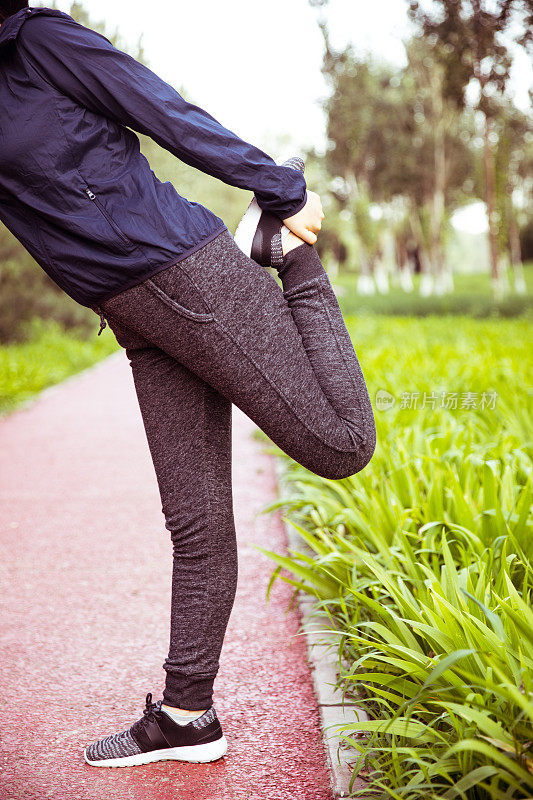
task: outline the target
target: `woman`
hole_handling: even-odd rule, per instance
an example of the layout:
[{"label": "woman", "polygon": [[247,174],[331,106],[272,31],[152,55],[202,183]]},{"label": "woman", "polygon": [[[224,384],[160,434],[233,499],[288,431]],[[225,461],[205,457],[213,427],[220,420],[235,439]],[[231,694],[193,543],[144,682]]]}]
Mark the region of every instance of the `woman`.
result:
[{"label": "woman", "polygon": [[[292,458],[319,475],[338,480],[362,470],[372,457],[376,443],[374,418],[365,382],[328,277],[313,246],[324,218],[319,196],[307,189],[302,162],[294,158],[280,167],[266,154],[225,128],[205,111],[185,101],[173,88],[101,36],[56,9],[31,9],[18,0],[0,0],[0,218],[57,284],[72,298],[100,314],[102,331],[107,321],[129,360],[161,496],[162,508],[173,545],[171,632],[163,698],[154,703],[149,692],[142,717],[129,728],[84,748],[85,761],[94,766],[129,766],[165,759],[208,761],[223,757],[228,747],[213,705],[213,684],[237,583],[237,551],[232,509],[231,468],[231,404],[235,403]],[[202,205],[188,201],[152,173],[134,131],[143,132],[185,162],[229,184],[255,192],[234,239],[221,219]],[[277,268],[283,289],[267,270],[265,266]]]}]

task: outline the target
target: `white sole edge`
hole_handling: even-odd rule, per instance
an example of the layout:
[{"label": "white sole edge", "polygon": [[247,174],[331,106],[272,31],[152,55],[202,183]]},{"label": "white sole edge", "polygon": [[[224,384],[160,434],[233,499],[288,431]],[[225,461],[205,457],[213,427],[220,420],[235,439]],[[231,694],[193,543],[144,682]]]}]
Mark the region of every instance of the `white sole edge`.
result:
[{"label": "white sole edge", "polygon": [[251,253],[253,241],[262,212],[262,211],[254,197],[248,208],[244,214],[235,232],[234,240],[238,247],[249,257]]},{"label": "white sole edge", "polygon": [[[242,218],[237,228],[234,236],[234,240],[238,247],[249,257],[251,257],[252,244],[262,212],[255,198],[254,198]],[[290,231],[283,223],[280,230],[282,243]]]},{"label": "white sole edge", "polygon": [[120,758],[106,759],[94,761],[88,759],[86,749],[84,749],[84,759],[88,765],[98,767],[118,767],[137,766],[164,760],[186,761],[196,763],[203,763],[216,760],[224,756],[227,752],[227,739],[223,736],[215,741],[202,744],[151,751]]}]

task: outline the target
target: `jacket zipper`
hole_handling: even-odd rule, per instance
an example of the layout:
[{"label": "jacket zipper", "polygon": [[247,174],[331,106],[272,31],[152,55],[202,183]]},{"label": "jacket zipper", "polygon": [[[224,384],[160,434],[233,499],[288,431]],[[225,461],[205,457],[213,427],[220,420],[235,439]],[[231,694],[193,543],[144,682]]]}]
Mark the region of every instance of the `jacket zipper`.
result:
[{"label": "jacket zipper", "polygon": [[105,328],[107,324],[104,314],[102,310],[99,306],[95,306],[93,310],[95,310],[95,312],[99,314],[100,318],[100,328],[97,335],[99,336]]},{"label": "jacket zipper", "polygon": [[95,202],[97,206],[112,228],[122,241],[129,251],[133,246],[129,239],[122,232],[116,225],[110,216],[96,196],[88,186],[84,190],[85,193],[91,201]]}]

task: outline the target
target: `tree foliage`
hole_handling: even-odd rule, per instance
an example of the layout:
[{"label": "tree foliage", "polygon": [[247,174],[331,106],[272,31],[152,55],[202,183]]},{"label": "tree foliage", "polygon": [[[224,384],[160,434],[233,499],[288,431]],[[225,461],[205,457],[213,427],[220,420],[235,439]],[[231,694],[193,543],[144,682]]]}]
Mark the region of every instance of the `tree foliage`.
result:
[{"label": "tree foliage", "polygon": [[532,0],[443,0],[410,2],[410,16],[419,29],[405,44],[407,66],[399,69],[371,55],[360,55],[352,43],[337,51],[331,45],[327,21],[328,0],[310,0],[310,5],[323,11],[318,23],[324,38],[323,72],[331,90],[324,104],[327,120],[328,149],[323,160],[337,187],[334,193],[340,208],[351,213],[353,225],[364,251],[373,235],[371,218],[360,213],[363,207],[379,204],[390,224],[381,227],[381,234],[395,237],[399,269],[405,264],[406,253],[415,254],[417,267],[433,275],[443,285],[451,286],[450,266],[445,262],[445,244],[450,231],[450,217],[458,207],[479,197],[485,198],[489,214],[493,276],[498,280],[501,255],[510,251],[509,261],[520,263],[518,227],[520,214],[513,201],[513,194],[524,199],[531,190],[526,178],[531,120],[519,112],[506,94],[511,66],[511,39],[525,47],[531,47],[531,32],[526,28]]},{"label": "tree foliage", "polygon": [[[497,138],[494,122],[497,118],[499,105],[508,84],[512,62],[510,44],[512,40],[530,50],[532,44],[531,31],[527,26],[531,21],[532,7],[531,0],[432,0],[431,4],[424,4],[419,0],[410,0],[410,15],[434,50],[434,58],[442,65],[444,78],[442,90],[444,95],[463,109],[467,103],[467,90],[475,89],[477,93],[476,107],[484,115],[484,193],[489,225],[489,242],[493,282],[496,295],[501,295],[504,289],[501,272],[499,243],[502,239],[501,220],[497,207],[494,144]],[[513,36],[514,31],[521,32]]]}]

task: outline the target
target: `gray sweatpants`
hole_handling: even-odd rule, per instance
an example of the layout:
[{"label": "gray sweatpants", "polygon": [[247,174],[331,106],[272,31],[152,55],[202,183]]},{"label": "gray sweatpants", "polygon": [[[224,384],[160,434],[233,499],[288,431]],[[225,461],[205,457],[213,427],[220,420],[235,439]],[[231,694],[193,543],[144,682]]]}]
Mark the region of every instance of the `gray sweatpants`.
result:
[{"label": "gray sweatpants", "polygon": [[283,290],[269,272],[241,252],[227,229],[188,257],[99,305],[120,345],[126,349],[159,487],[165,523],[173,543],[173,570],[170,648],[164,665],[167,675],[163,701],[169,705],[194,710],[209,708],[226,628],[235,597],[238,564],[232,504],[231,467],[231,403],[235,403],[287,454],[314,473],[336,480],[351,475],[366,467],[377,445],[374,417],[364,378],[333,290],[314,247],[305,243],[287,254],[281,274]]}]

